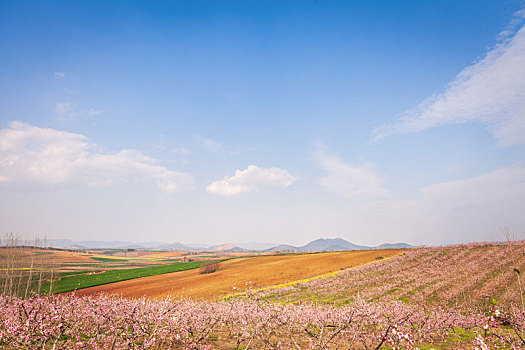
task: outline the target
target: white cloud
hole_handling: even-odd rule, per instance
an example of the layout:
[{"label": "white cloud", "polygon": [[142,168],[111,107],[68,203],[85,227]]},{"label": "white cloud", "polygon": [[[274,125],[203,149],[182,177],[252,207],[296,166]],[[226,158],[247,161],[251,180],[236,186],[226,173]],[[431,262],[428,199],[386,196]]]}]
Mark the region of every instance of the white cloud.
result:
[{"label": "white cloud", "polygon": [[492,49],[487,52],[483,58],[474,64],[464,69],[458,75],[448,86],[444,92],[430,97],[413,109],[402,114],[395,123],[377,128],[373,133],[373,140],[381,139],[395,133],[416,132],[443,125],[470,122],[483,123],[502,145],[525,143],[525,25],[516,31],[515,28],[525,16],[525,11],[520,11],[506,31],[502,32],[499,43]]},{"label": "white cloud", "polygon": [[56,77],[62,79],[66,77],[65,73],[61,72],[55,72],[54,75]]},{"label": "white cloud", "polygon": [[289,186],[295,182],[297,178],[289,173],[287,170],[274,167],[272,168],[261,168],[254,165],[249,165],[247,169],[243,170],[236,170],[234,175],[211,183],[207,188],[207,192],[227,196],[234,196],[242,193],[257,192],[264,187],[280,187],[284,188]]},{"label": "white cloud", "polygon": [[3,184],[14,184],[48,186],[71,186],[76,185],[103,186],[118,182],[140,183],[146,181],[156,181],[158,188],[166,192],[172,192],[192,189],[194,185],[193,175],[170,170],[159,164],[160,161],[149,157],[135,150],[124,149],[114,153],[105,152],[99,149],[87,139],[84,135],[51,129],[37,127],[17,121],[13,121],[8,128],[0,130],[0,179]]},{"label": "white cloud", "polygon": [[374,165],[370,163],[360,166],[354,166],[345,162],[337,156],[329,154],[321,147],[315,154],[318,164],[329,174],[319,180],[319,184],[325,189],[349,199],[359,199],[361,200],[382,198],[388,196],[389,192],[383,186],[383,179],[375,172]]}]

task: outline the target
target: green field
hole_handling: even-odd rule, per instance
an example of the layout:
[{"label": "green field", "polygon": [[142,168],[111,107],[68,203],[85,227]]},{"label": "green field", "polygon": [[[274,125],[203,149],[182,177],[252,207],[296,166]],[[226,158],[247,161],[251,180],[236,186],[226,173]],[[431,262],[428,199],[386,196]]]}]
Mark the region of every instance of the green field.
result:
[{"label": "green field", "polygon": [[111,255],[119,252],[122,252],[122,250],[109,250],[101,252],[101,254],[107,255]]},{"label": "green field", "polygon": [[[76,275],[64,277],[53,283],[52,292],[56,294],[72,291],[79,289],[100,285],[131,279],[156,275],[193,269],[200,267],[203,264],[207,261],[197,261],[195,262],[182,262],[170,264],[159,265],[141,268],[123,269],[105,271],[101,273],[89,275]],[[49,283],[45,284],[43,289],[46,294],[49,290]]]},{"label": "green field", "polygon": [[117,258],[96,257],[92,257],[90,258],[97,261],[106,262],[112,262],[127,261],[131,259],[121,258]]},{"label": "green field", "polygon": [[96,272],[94,271],[69,271],[67,272],[62,272],[59,274],[61,278],[74,275],[85,274],[93,272]]}]

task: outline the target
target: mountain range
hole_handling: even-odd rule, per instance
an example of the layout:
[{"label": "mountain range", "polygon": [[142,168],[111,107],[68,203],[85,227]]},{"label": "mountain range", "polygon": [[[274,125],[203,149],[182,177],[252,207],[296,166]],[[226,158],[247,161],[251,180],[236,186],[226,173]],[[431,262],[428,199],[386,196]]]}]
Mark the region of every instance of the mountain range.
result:
[{"label": "mountain range", "polygon": [[303,246],[298,247],[289,245],[281,245],[266,249],[263,251],[287,251],[306,252],[335,251],[358,250],[390,249],[408,248],[412,248],[416,247],[405,243],[385,243],[378,246],[363,246],[354,244],[341,238],[327,239],[319,238],[321,239],[314,240]]},{"label": "mountain range", "polygon": [[386,243],[376,246],[363,246],[354,244],[341,238],[329,239],[320,238],[302,246],[294,246],[285,244],[275,245],[277,244],[252,242],[248,243],[227,243],[215,246],[184,244],[177,242],[173,243],[157,242],[143,242],[139,243],[124,241],[76,241],[64,239],[57,239],[47,240],[45,245],[50,247],[66,249],[146,249],[171,250],[208,250],[222,252],[233,252],[252,251],[275,252],[281,251],[292,252],[317,252],[334,251],[357,250],[387,249],[414,248],[414,246],[406,243]]}]

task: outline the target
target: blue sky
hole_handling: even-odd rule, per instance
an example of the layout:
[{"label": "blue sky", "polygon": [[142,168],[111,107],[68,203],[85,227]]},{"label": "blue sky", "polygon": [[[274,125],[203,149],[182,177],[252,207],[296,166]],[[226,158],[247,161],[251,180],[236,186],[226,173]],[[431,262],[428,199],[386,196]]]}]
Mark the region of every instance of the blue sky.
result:
[{"label": "blue sky", "polygon": [[525,37],[523,1],[318,1],[204,1],[146,2],[2,1],[0,7],[0,230],[30,237],[36,234],[57,238],[210,243],[259,241],[300,244],[319,237],[341,237],[359,244],[405,241],[419,245],[500,239],[499,230],[508,225],[519,237],[525,229]]}]

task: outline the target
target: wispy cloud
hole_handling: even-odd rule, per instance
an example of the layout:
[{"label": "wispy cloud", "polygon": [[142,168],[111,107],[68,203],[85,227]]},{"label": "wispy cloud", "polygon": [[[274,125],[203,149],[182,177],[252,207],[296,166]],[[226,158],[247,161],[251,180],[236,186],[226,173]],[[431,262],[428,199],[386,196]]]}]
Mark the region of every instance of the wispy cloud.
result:
[{"label": "wispy cloud", "polygon": [[74,104],[67,102],[60,102],[55,104],[55,113],[59,120],[68,120],[77,119],[83,117],[94,117],[102,115],[104,112],[104,110],[91,108],[87,109],[80,109]]},{"label": "wispy cloud", "polygon": [[68,114],[73,112],[78,109],[77,108],[75,105],[68,102],[58,102],[60,103],[56,103],[55,109],[55,113],[62,115]]},{"label": "wispy cloud", "polygon": [[104,112],[104,110],[98,109],[89,108],[85,113],[89,116],[99,116],[103,114]]},{"label": "wispy cloud", "polygon": [[172,192],[190,190],[194,187],[194,180],[192,175],[171,170],[160,164],[159,160],[151,158],[135,150],[125,149],[113,153],[105,152],[89,141],[84,135],[46,128],[41,128],[17,121],[13,121],[8,128],[0,130],[0,184],[9,185],[64,186],[104,186],[119,182],[138,183],[152,181],[156,182],[158,188],[165,192]]},{"label": "wispy cloud", "polygon": [[190,150],[185,148],[184,148],[180,147],[182,148],[175,148],[171,150],[171,151],[175,153],[179,153],[183,155],[188,155],[190,154]]},{"label": "wispy cloud", "polygon": [[244,193],[251,193],[258,192],[261,188],[268,187],[278,187],[285,188],[297,181],[297,177],[293,176],[288,170],[282,169],[276,167],[268,168],[263,168],[253,165],[249,165],[247,169],[243,170],[236,170],[233,176],[226,177],[221,180],[212,182],[207,188],[207,192],[227,196],[232,196]]},{"label": "wispy cloud", "polygon": [[392,199],[369,201],[360,205],[359,209],[362,221],[375,223],[377,231],[384,230],[385,234],[391,233],[393,228],[397,228],[397,233],[412,232],[412,240],[417,241],[424,240],[435,243],[457,241],[459,236],[462,241],[478,241],[482,239],[504,239],[504,237],[489,237],[490,231],[494,232],[503,226],[518,227],[525,227],[525,200],[525,168],[518,166],[512,166],[499,169],[480,175],[459,180],[438,183],[419,188],[417,198],[408,200]]},{"label": "wispy cloud", "polygon": [[338,156],[328,153],[324,147],[320,146],[315,153],[315,157],[319,166],[321,166],[328,174],[319,180],[319,184],[326,190],[340,195],[346,198],[362,200],[382,198],[389,196],[389,191],[383,187],[383,179],[376,173],[374,164],[369,163],[359,166],[355,166],[345,162]]},{"label": "wispy cloud", "polygon": [[62,79],[66,77],[65,73],[61,72],[55,72],[54,75],[56,78]]},{"label": "wispy cloud", "polygon": [[[487,202],[496,203],[501,203],[512,198],[525,198],[525,169],[521,167],[508,167],[489,172],[478,176],[460,180],[438,183],[421,188],[420,192],[424,201],[432,203],[437,207],[440,206],[448,208],[447,210],[452,213],[462,209],[474,206],[486,206]],[[521,199],[522,206],[525,210],[525,202]]]},{"label": "wispy cloud", "polygon": [[474,64],[462,70],[456,78],[450,83],[444,92],[430,97],[414,108],[404,113],[392,124],[379,127],[374,130],[372,140],[379,140],[393,134],[415,132],[443,125],[470,122],[483,123],[502,145],[520,144],[525,142],[525,28],[522,24],[525,17],[525,10],[517,12],[514,19],[506,30],[501,33],[498,44],[486,53],[483,58]]},{"label": "wispy cloud", "polygon": [[215,153],[241,154],[241,150],[232,148],[227,146],[220,142],[214,140],[201,137],[202,136],[195,135],[194,138],[198,143],[201,148],[207,151]]},{"label": "wispy cloud", "polygon": [[194,138],[199,144],[202,148],[208,151],[212,152],[216,152],[216,153],[224,151],[226,148],[222,143],[215,141],[211,139],[207,139],[199,136],[194,136]]}]

